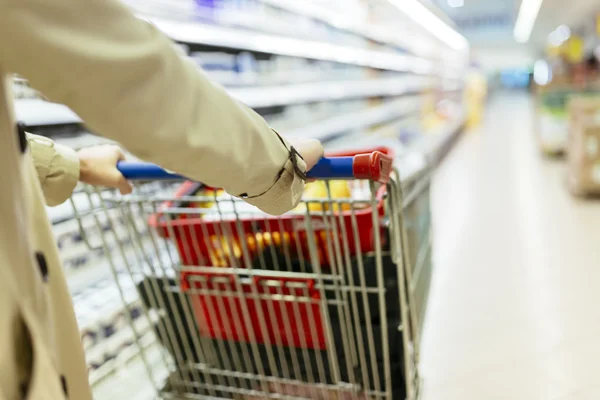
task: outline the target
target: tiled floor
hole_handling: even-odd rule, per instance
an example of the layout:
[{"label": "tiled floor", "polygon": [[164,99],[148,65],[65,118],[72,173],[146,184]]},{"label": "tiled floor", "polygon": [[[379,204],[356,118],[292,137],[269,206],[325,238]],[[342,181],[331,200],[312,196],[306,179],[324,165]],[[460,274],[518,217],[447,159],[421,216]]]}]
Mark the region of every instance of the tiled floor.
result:
[{"label": "tiled floor", "polygon": [[600,400],[600,200],[574,200],[566,190],[564,161],[541,158],[533,134],[531,102],[524,94],[499,94],[491,100],[487,117],[481,129],[465,134],[438,170],[434,183],[433,200],[436,263],[424,333],[421,371],[425,381],[423,400]]}]

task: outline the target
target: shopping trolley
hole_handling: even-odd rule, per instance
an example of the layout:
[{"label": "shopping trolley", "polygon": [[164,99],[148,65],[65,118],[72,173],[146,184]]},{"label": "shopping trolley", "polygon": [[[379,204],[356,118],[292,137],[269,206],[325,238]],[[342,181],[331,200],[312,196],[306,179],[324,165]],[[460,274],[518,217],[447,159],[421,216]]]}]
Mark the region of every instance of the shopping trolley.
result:
[{"label": "shopping trolley", "polygon": [[[309,173],[317,190],[307,190],[299,206],[282,217],[272,217],[221,190],[190,182],[176,182],[185,179],[151,164],[122,162],[117,166],[126,177],[137,182],[134,194],[123,196],[111,191],[85,187],[87,209],[73,202],[78,220],[93,219],[97,227],[95,244],[89,232],[83,234],[90,247],[104,249],[119,287],[125,307],[129,307],[123,279],[133,280],[143,304],[143,312],[128,313],[134,335],[134,346],[160,399],[254,399],[263,398],[308,399],[417,399],[419,380],[407,283],[405,276],[404,231],[402,224],[402,192],[392,165],[393,153],[382,147],[371,152],[341,154],[321,160]],[[150,191],[144,181],[165,181],[158,190]]]}]

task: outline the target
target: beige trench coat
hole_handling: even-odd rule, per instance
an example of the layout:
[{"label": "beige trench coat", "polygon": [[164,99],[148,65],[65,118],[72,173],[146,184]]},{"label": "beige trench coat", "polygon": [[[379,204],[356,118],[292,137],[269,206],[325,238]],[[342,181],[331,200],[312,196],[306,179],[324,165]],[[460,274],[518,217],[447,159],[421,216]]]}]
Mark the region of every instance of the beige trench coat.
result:
[{"label": "beige trench coat", "polygon": [[304,183],[294,168],[292,159],[303,172],[307,168],[301,159],[290,155],[288,144],[277,136],[256,113],[230,98],[223,89],[213,84],[190,62],[181,59],[171,42],[150,25],[137,19],[116,0],[0,0],[0,209],[0,399],[86,400],[91,398],[83,352],[72,305],[44,205],[44,194],[49,204],[57,204],[67,199],[78,179],[79,165],[74,153],[42,138],[26,137],[16,129],[9,79],[11,73],[20,74],[51,100],[65,104],[74,110],[94,132],[117,141],[137,156],[211,185],[220,186],[273,214],[288,211],[298,202]]}]

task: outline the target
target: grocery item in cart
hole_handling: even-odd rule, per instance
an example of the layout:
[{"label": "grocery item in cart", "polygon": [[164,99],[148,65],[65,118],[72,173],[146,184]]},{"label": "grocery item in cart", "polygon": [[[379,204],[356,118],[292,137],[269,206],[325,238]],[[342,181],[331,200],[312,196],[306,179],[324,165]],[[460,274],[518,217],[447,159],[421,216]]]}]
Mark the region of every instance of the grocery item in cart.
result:
[{"label": "grocery item in cart", "polygon": [[[327,199],[329,193],[332,199],[352,199],[350,184],[346,181],[337,180],[328,182],[321,180],[318,181],[312,182],[307,184],[303,197],[306,199]],[[307,206],[310,211],[326,211],[330,209],[337,212],[341,210],[348,211],[350,208],[350,204],[346,203],[339,204],[337,203],[331,205],[327,203],[311,203]],[[307,208],[304,203],[297,208],[297,211],[303,211]]]}]

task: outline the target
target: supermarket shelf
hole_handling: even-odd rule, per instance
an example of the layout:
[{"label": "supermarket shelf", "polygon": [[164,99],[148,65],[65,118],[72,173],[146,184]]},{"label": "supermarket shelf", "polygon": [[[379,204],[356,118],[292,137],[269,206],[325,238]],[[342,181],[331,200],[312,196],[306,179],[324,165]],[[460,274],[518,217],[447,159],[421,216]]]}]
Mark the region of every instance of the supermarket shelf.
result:
[{"label": "supermarket shelf", "polygon": [[[147,400],[155,397],[156,393],[152,383],[148,378],[146,369],[141,355],[133,345],[123,351],[118,360],[114,360],[101,369],[90,373],[90,380],[95,398],[117,400]],[[166,380],[169,372],[164,363],[164,351],[160,343],[156,339],[154,335],[146,335],[141,340],[145,353],[146,360],[152,367],[152,372],[155,382]]]},{"label": "supermarket shelf", "polygon": [[437,132],[427,135],[426,139],[423,143],[423,151],[434,165],[439,163],[447,153],[459,134],[461,133],[466,121],[466,113],[463,109],[457,111],[451,121],[445,124],[437,130]]},{"label": "supermarket shelf", "polygon": [[[403,121],[394,122],[367,133],[361,130],[325,144],[326,151],[337,152],[377,146],[384,146],[392,149],[396,155],[395,165],[399,170],[403,184],[411,182],[418,177],[420,172],[429,166],[438,164],[446,153],[460,132],[464,124],[466,116],[463,110],[458,108],[453,118],[432,132],[421,134],[419,140],[406,147],[393,132],[399,130],[404,125]],[[396,109],[400,109],[405,106],[396,103]]]},{"label": "supermarket shelf", "polygon": [[175,41],[186,43],[201,44],[219,47],[248,50],[257,52],[328,61],[386,70],[422,74],[430,74],[434,72],[434,64],[424,58],[392,52],[377,51],[354,47],[330,44],[325,42],[284,37],[257,32],[231,27],[203,24],[184,21],[170,21],[153,17],[147,19]]},{"label": "supermarket shelf", "polygon": [[360,112],[356,112],[351,114],[338,116],[312,125],[287,132],[285,137],[308,137],[318,139],[324,142],[335,137],[340,133],[351,130],[358,130],[397,119],[409,114],[417,112],[420,108],[420,102],[412,98],[408,98],[386,103],[383,105],[370,108]]},{"label": "supermarket shelf", "polygon": [[[65,201],[65,202],[56,206],[52,207],[47,206],[46,209],[48,216],[53,225],[66,222],[75,217],[75,213],[72,201]],[[90,210],[89,201],[87,195],[76,187],[71,199],[76,205],[78,211],[84,212]],[[94,207],[99,207],[99,203],[96,198],[93,198],[92,203]]]},{"label": "supermarket shelf", "polygon": [[[423,23],[421,35],[415,35],[412,27],[404,27],[403,31],[391,26],[384,27],[361,20],[340,17],[339,13],[317,4],[310,4],[304,1],[274,0],[259,0],[265,5],[316,21],[323,23],[337,30],[361,39],[369,40],[398,49],[420,56],[437,59],[441,56],[439,43],[431,38],[431,28]],[[166,0],[125,0],[138,14],[148,18],[154,18],[194,23],[199,20],[224,27],[239,28],[263,34],[296,38],[314,39],[304,25],[299,28],[287,19],[270,19],[269,16],[246,9],[231,10],[219,9],[208,9],[201,13],[200,7],[194,5],[170,2]],[[321,30],[312,28],[324,36],[328,33]],[[236,44],[235,48],[248,48],[243,44]],[[452,50],[443,49],[446,54]]]},{"label": "supermarket shelf", "polygon": [[[68,286],[71,293],[75,293],[79,291],[85,290],[88,285],[92,282],[97,282],[111,278],[112,274],[112,267],[109,259],[104,256],[99,256],[86,267],[74,272],[68,271],[67,276]],[[130,256],[135,255],[131,249],[127,249],[126,256]],[[117,270],[120,272],[124,272],[124,267]]]},{"label": "supermarket shelf", "polygon": [[52,139],[57,143],[71,148],[75,150],[78,150],[85,147],[108,144],[115,144],[117,143],[109,139],[86,132],[79,134],[75,136],[64,137],[60,136]]},{"label": "supermarket shelf", "polygon": [[[147,340],[151,344],[154,338],[152,334],[146,335],[154,330],[152,324],[159,320],[156,313],[149,313],[148,319],[143,317],[137,319],[134,323],[134,331],[131,326],[127,326],[100,343],[86,350],[86,357],[89,359],[102,359],[108,356],[112,358],[118,358],[115,354],[117,352],[119,358],[134,358],[135,354],[130,355],[122,352],[121,347],[127,343],[134,343],[135,334],[142,336],[147,335]],[[107,366],[91,373],[90,380],[92,384],[102,380],[110,371],[116,368],[109,362]],[[134,348],[132,353],[136,352],[138,348]],[[122,364],[125,361],[119,360]]]},{"label": "supermarket shelf", "polygon": [[[124,0],[137,14],[149,18],[158,18],[190,22],[200,22],[204,24],[214,24],[222,26],[241,28],[256,32],[303,39],[315,39],[319,40],[331,33],[330,31],[321,26],[309,25],[302,23],[298,25],[297,12],[294,19],[286,18],[280,18],[272,13],[265,13],[263,7],[207,7],[189,2],[176,2],[172,0]],[[366,44],[366,37],[352,35],[353,39],[352,44]],[[335,35],[334,40],[340,40],[339,35]],[[276,7],[272,7],[273,10],[280,9]],[[317,19],[309,18],[315,21]]]},{"label": "supermarket shelf", "polygon": [[[413,114],[419,111],[421,107],[420,97],[410,97],[401,99],[370,108],[363,111],[338,116],[304,127],[286,132],[285,137],[308,137],[318,139],[324,142],[334,138],[339,134],[346,131],[355,131],[395,120],[405,116]],[[363,139],[370,141],[378,133],[373,133]],[[453,121],[449,129],[457,130],[453,125],[457,123]],[[341,140],[348,142],[355,142],[345,137]],[[426,142],[431,146],[435,146],[434,139],[430,142]],[[464,119],[464,115],[460,117],[462,125]],[[458,90],[457,88],[451,88],[451,91]],[[435,138],[439,135],[431,135]],[[359,132],[358,136],[364,135]]]},{"label": "supermarket shelf", "polygon": [[327,152],[337,152],[350,151],[363,148],[369,148],[382,146],[391,149],[395,155],[394,165],[399,171],[402,184],[410,182],[422,172],[428,165],[427,156],[418,148],[408,148],[399,139],[397,134],[406,124],[404,120],[390,123],[367,133],[360,131],[352,135],[340,137],[340,138],[324,145]]},{"label": "supermarket shelf", "polygon": [[[267,76],[262,75],[259,73],[241,74],[235,71],[214,71],[206,71],[210,79],[228,88],[239,87],[245,87],[268,86],[294,84],[299,84],[318,81],[320,80],[335,81],[348,80],[348,77],[339,76],[335,76],[330,72],[321,72],[321,74],[315,74],[315,71],[297,70],[282,71],[271,73]],[[365,79],[366,74],[361,74],[354,77],[357,79]]]},{"label": "supermarket shelf", "polygon": [[[277,85],[233,88],[229,89],[229,93],[252,108],[256,108],[312,102],[348,99],[363,97],[388,96],[397,96],[417,91],[421,91],[428,87],[427,78],[404,78],[390,78],[370,80],[344,80],[329,82],[316,82],[282,85]],[[15,102],[17,120],[29,126],[72,124],[78,124],[83,121],[72,111],[64,105],[48,102],[41,99],[20,99]]]},{"label": "supermarket shelf", "polygon": [[322,101],[331,101],[367,97],[390,96],[397,96],[415,92],[419,92],[430,86],[425,79],[402,77],[404,78],[392,78],[369,80],[347,80],[328,82],[317,82],[297,84],[243,88],[228,89],[229,93],[250,107],[256,108]]}]

